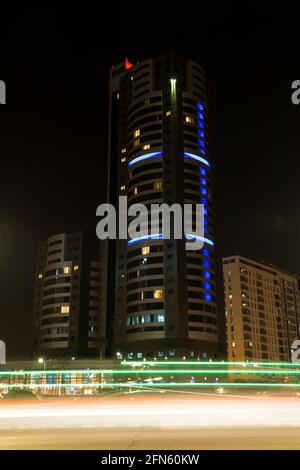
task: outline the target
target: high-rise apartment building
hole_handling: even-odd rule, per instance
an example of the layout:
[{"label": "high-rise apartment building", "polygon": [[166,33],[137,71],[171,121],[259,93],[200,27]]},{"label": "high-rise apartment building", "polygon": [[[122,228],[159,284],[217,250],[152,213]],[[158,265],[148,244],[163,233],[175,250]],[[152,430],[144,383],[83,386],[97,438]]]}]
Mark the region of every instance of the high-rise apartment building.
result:
[{"label": "high-rise apartment building", "polygon": [[94,234],[92,235],[79,231],[72,233],[65,233],[52,236],[39,244],[37,253],[34,310],[34,354],[52,358],[61,357],[98,357],[104,345],[105,329],[105,318],[100,316],[101,304],[100,306],[99,288],[101,277],[99,258],[99,242]]},{"label": "high-rise apartment building", "polygon": [[300,338],[300,312],[299,285],[297,276],[286,272],[268,263],[239,256],[223,258],[223,268],[227,333],[228,361],[271,361],[276,362],[289,361],[291,357],[291,346],[293,341]]},{"label": "high-rise apartment building", "polygon": [[106,309],[108,316],[108,336],[112,342],[112,352],[122,354],[125,358],[160,357],[193,357],[208,358],[218,356],[218,340],[215,283],[214,242],[211,176],[210,127],[210,105],[208,97],[208,81],[204,68],[192,61],[172,53],[132,65],[128,60],[112,68],[110,72],[109,155],[109,202],[117,206],[119,196],[128,196],[128,205],[143,203],[149,208],[152,203],[204,204],[205,221],[204,232],[204,249],[197,251],[185,251],[185,240],[143,237],[130,240],[108,240],[105,258],[108,267],[106,282]]}]

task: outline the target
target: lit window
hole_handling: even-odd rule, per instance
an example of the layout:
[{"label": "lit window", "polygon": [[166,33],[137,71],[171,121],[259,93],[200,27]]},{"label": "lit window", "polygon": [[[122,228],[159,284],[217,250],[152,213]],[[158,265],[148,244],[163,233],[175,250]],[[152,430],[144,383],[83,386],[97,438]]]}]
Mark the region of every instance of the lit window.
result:
[{"label": "lit window", "polygon": [[127,159],[125,158],[127,157],[123,157],[121,160],[121,163],[125,163]]},{"label": "lit window", "polygon": [[133,75],[132,77],[131,75],[131,81],[135,80],[134,79]]},{"label": "lit window", "polygon": [[141,295],[141,300],[144,300],[144,293],[142,290]]},{"label": "lit window", "polygon": [[67,305],[63,305],[62,307],[61,305],[61,313],[69,313],[70,309],[71,308]]},{"label": "lit window", "polygon": [[164,315],[162,314],[158,314],[157,317],[157,321],[160,322],[164,322]]},{"label": "lit window", "polygon": [[165,115],[167,116],[165,117],[168,117],[172,114],[170,110],[168,110]]},{"label": "lit window", "polygon": [[186,122],[192,124],[194,124],[194,118],[190,116],[187,115],[185,118]]},{"label": "lit window", "polygon": [[133,192],[135,196],[136,195],[138,194],[138,189],[139,188],[135,187]]},{"label": "lit window", "polygon": [[140,145],[140,140],[141,139],[138,138],[134,139],[133,143],[134,147],[136,147]]},{"label": "lit window", "polygon": [[126,148],[122,148],[121,153],[124,153],[122,154],[126,153]]},{"label": "lit window", "polygon": [[43,274],[41,273],[39,274],[38,275],[38,279],[42,279],[43,278]]},{"label": "lit window", "polygon": [[78,265],[74,265],[74,269],[73,267],[74,271],[76,271],[80,268],[79,267]]},{"label": "lit window", "polygon": [[163,291],[161,290],[155,290],[154,293],[154,297],[155,299],[159,299],[163,298]]},{"label": "lit window", "polygon": [[144,150],[150,149],[151,145],[150,147],[150,144],[145,144],[143,147]]},{"label": "lit window", "polygon": [[134,137],[139,137],[140,135],[140,129],[136,129],[134,132]]},{"label": "lit window", "polygon": [[70,274],[71,270],[71,268],[67,266],[65,267],[64,268],[64,274]]},{"label": "lit window", "polygon": [[125,184],[124,186],[123,184],[120,188],[121,191],[124,191],[126,188]]},{"label": "lit window", "polygon": [[155,182],[154,185],[154,189],[159,190],[163,189],[162,188],[162,181],[157,181],[159,182]]},{"label": "lit window", "polygon": [[146,247],[142,247],[142,254],[145,255],[149,254],[150,252],[150,246],[144,246]]}]

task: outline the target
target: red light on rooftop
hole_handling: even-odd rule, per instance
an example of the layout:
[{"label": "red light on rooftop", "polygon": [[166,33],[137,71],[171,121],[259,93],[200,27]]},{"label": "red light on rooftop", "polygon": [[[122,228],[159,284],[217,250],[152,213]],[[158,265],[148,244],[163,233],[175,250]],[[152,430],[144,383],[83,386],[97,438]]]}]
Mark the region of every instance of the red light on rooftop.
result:
[{"label": "red light on rooftop", "polygon": [[134,64],[132,64],[126,57],[125,60],[125,69],[128,70],[132,68]]}]

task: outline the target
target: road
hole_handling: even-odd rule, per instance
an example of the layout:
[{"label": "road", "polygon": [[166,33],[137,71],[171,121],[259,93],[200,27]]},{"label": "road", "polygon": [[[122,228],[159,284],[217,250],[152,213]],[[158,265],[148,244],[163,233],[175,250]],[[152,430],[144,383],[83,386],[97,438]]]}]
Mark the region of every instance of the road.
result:
[{"label": "road", "polygon": [[241,396],[213,395],[197,393],[152,393],[150,394],[129,394],[124,396],[79,398],[7,399],[0,400],[0,449],[109,449],[113,450],[188,449],[300,449],[300,397],[295,394],[276,396]]}]

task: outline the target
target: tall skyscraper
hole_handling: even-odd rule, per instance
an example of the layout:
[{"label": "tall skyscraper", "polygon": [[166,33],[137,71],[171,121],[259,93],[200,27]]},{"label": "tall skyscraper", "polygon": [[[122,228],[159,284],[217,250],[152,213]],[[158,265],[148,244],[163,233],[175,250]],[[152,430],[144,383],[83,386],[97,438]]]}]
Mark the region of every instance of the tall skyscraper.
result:
[{"label": "tall skyscraper", "polygon": [[268,263],[239,256],[234,256],[223,259],[223,267],[227,332],[228,361],[289,361],[291,357],[291,346],[293,341],[300,338],[300,310],[299,287],[297,276],[288,273]]},{"label": "tall skyscraper", "polygon": [[204,248],[199,251],[185,251],[185,240],[142,239],[107,241],[106,259],[107,271],[106,309],[108,314],[108,336],[112,341],[112,354],[120,353],[126,358],[159,357],[215,357],[218,353],[218,339],[216,306],[211,174],[210,136],[209,131],[210,111],[206,73],[200,65],[175,54],[171,53],[154,59],[150,59],[134,65],[127,60],[111,69],[110,74],[109,157],[109,202],[117,206],[119,196],[128,196],[128,205],[143,203],[148,207],[153,203],[205,204]]},{"label": "tall skyscraper", "polygon": [[35,297],[34,304],[34,354],[52,358],[63,357],[98,357],[104,345],[105,329],[105,318],[100,316],[99,282],[101,278],[99,259],[99,243],[96,236],[79,231],[72,233],[55,235],[40,243],[37,251]]}]

